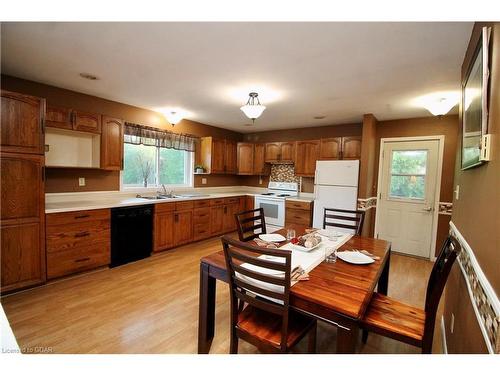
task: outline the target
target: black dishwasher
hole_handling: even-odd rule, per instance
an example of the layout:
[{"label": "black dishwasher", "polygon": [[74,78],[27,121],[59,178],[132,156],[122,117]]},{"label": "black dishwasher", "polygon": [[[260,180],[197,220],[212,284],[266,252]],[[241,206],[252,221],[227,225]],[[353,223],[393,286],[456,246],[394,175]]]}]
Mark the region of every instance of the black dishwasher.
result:
[{"label": "black dishwasher", "polygon": [[115,208],[111,210],[111,268],[151,256],[152,249],[153,221],[153,205],[138,206],[121,208]]}]

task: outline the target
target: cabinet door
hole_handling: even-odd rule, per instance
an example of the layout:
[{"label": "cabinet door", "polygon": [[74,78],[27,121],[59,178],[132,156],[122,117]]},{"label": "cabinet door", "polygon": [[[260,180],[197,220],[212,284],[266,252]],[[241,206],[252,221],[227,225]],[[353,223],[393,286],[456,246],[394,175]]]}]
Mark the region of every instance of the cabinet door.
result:
[{"label": "cabinet door", "polygon": [[295,151],[295,142],[282,142],[281,145],[280,161],[285,162],[292,162],[294,161]]},{"label": "cabinet door", "polygon": [[174,242],[175,246],[191,242],[193,239],[193,211],[192,210],[188,211],[174,212]]},{"label": "cabinet door", "polygon": [[44,154],[44,127],[45,100],[40,98],[35,97],[2,90],[1,95],[0,135],[2,152],[18,152],[36,154]]},{"label": "cabinet door", "polygon": [[225,173],[225,140],[221,139],[212,139],[211,162],[211,173]]},{"label": "cabinet door", "polygon": [[315,172],[316,162],[319,158],[320,140],[312,140],[310,141],[298,141],[296,144],[296,152],[295,175],[300,176],[305,176],[310,177],[314,176]]},{"label": "cabinet door", "polygon": [[253,174],[256,175],[265,175],[268,173],[268,169],[265,163],[265,145],[263,144],[255,144],[254,149]]},{"label": "cabinet door", "polygon": [[281,159],[279,159],[281,150],[281,145],[278,141],[273,143],[266,143],[265,146],[265,162],[277,162]]},{"label": "cabinet door", "polygon": [[213,206],[215,207],[211,207],[211,215],[210,213],[211,221],[211,233],[212,235],[219,234],[223,232],[224,224],[224,207],[226,206]]},{"label": "cabinet door", "polygon": [[237,146],[238,173],[240,175],[252,175],[254,168],[254,144],[250,143],[238,143]]},{"label": "cabinet door", "polygon": [[89,132],[101,134],[101,115],[99,114],[73,110],[73,129],[79,131]]},{"label": "cabinet door", "polygon": [[226,139],[225,150],[225,173],[232,174],[236,174],[237,172],[237,143],[233,141],[227,140]]},{"label": "cabinet door", "polygon": [[101,158],[100,163],[101,169],[110,170],[121,170],[123,167],[123,121],[119,119],[103,116],[102,121],[101,144]]},{"label": "cabinet door", "polygon": [[352,137],[342,137],[342,159],[347,160],[353,160],[360,159],[361,155],[361,136],[356,136]]},{"label": "cabinet door", "polygon": [[162,212],[155,214],[154,227],[154,250],[155,252],[174,247],[174,212]]},{"label": "cabinet door", "polygon": [[325,160],[337,160],[341,158],[342,138],[340,137],[331,138],[321,139],[320,144],[320,159]]},{"label": "cabinet door", "polygon": [[228,232],[236,230],[236,220],[234,215],[239,211],[239,202],[235,203],[227,204],[224,207],[223,232]]},{"label": "cabinet door", "polygon": [[45,127],[52,127],[65,129],[72,130],[73,126],[72,127],[71,109],[64,108],[47,105],[45,117]]}]

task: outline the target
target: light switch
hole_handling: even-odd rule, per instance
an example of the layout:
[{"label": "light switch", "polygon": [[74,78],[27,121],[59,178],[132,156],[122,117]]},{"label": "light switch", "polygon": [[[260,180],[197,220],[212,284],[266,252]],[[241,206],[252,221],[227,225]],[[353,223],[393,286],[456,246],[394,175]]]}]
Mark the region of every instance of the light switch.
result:
[{"label": "light switch", "polygon": [[259,184],[260,186],[263,182],[262,178],[263,177],[259,176]]},{"label": "light switch", "polygon": [[455,196],[455,200],[459,200],[459,198],[460,186],[458,185],[456,185],[456,189],[454,190]]},{"label": "light switch", "polygon": [[79,184],[79,186],[85,186],[86,184],[85,179],[84,177],[80,177],[78,180]]},{"label": "light switch", "polygon": [[453,313],[451,314],[450,329],[450,333],[454,334],[454,328],[455,318]]},{"label": "light switch", "polygon": [[202,184],[207,184],[207,178],[202,178]]}]

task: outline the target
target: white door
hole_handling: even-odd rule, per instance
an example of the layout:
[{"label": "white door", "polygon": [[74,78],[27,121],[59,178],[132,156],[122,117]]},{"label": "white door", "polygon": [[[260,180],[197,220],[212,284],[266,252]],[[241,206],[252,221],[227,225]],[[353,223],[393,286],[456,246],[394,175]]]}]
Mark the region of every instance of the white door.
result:
[{"label": "white door", "polygon": [[436,195],[440,193],[436,191],[439,155],[439,140],[423,140],[419,141],[399,141],[382,143],[383,151],[381,173],[379,187],[379,200],[377,206],[377,214],[376,231],[377,237],[391,242],[393,251],[429,258],[430,257],[433,234],[433,226]]}]

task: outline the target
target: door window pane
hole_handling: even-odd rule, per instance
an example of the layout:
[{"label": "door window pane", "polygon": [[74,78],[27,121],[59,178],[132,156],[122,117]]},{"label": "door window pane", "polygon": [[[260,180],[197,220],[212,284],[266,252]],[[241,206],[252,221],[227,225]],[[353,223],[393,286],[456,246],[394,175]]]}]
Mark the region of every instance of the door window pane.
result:
[{"label": "door window pane", "polygon": [[146,176],[148,186],[156,184],[156,147],[152,146],[138,145],[124,143],[124,161],[123,180],[123,184],[128,185],[135,185],[144,186],[144,180]]},{"label": "door window pane", "polygon": [[168,185],[169,184],[185,184],[185,164],[186,160],[185,155],[186,151],[172,149],[160,148],[159,155],[159,183]]},{"label": "door window pane", "polygon": [[400,150],[392,152],[391,165],[391,170],[389,190],[389,196],[395,198],[418,199],[425,199],[425,182],[426,174],[427,154],[427,150]]}]

